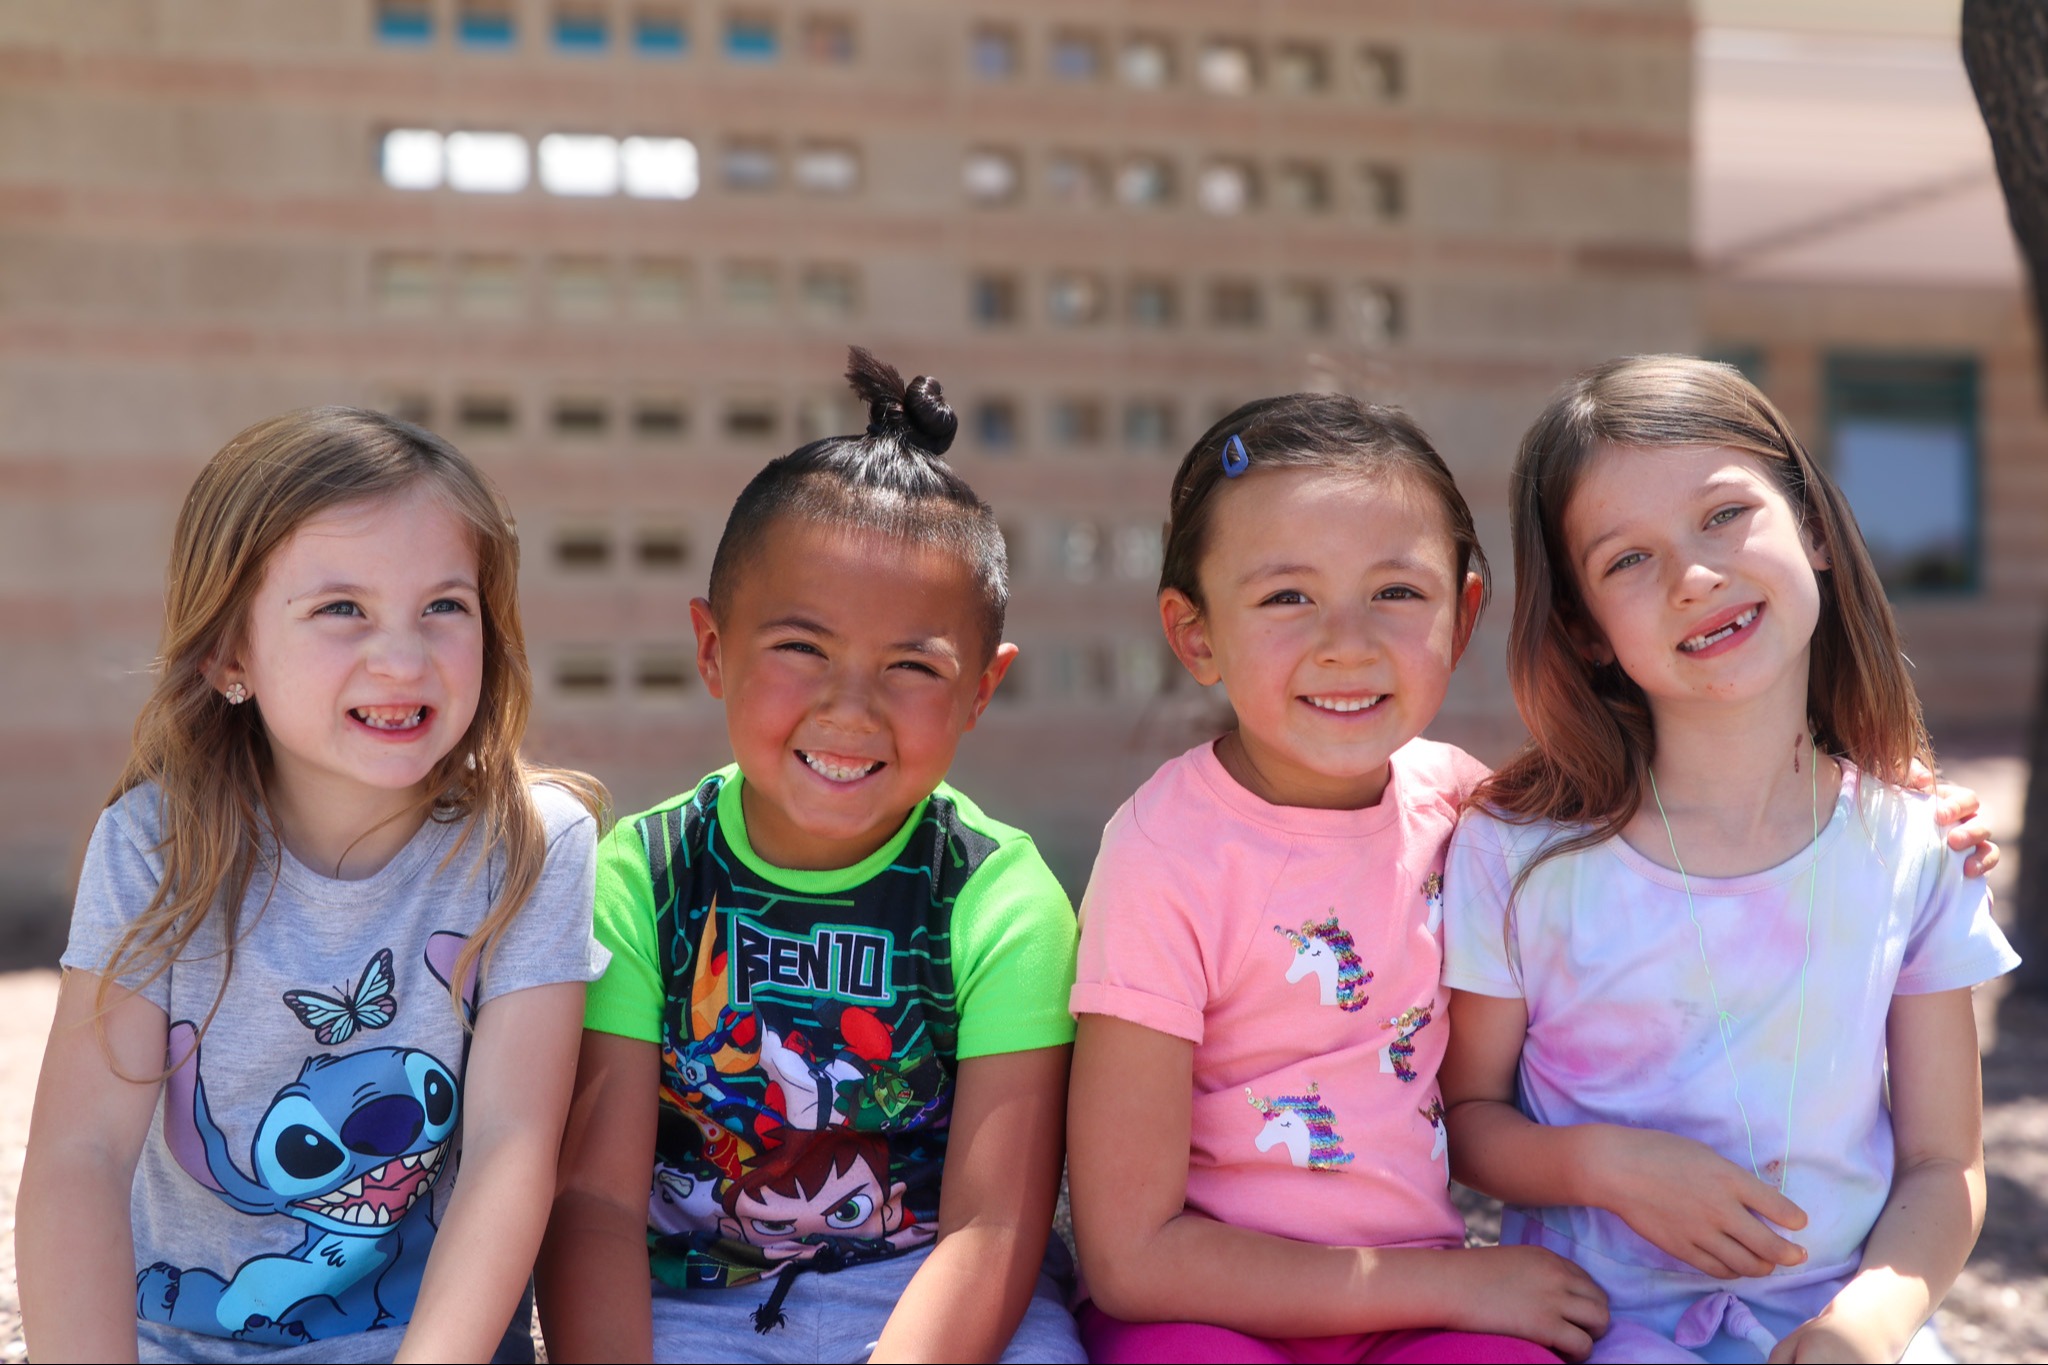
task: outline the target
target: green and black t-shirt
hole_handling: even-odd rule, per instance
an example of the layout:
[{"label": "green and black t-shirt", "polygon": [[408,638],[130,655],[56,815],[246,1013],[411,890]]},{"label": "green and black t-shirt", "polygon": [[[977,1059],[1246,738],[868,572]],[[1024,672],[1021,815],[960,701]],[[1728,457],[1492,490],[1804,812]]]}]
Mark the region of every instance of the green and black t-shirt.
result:
[{"label": "green and black t-shirt", "polygon": [[736,767],[709,775],[695,790],[618,825],[600,847],[596,900],[596,934],[613,955],[605,976],[589,988],[586,1027],[657,1044],[662,1051],[661,1098],[648,1234],[654,1277],[676,1288],[739,1285],[829,1249],[836,1265],[897,1255],[933,1240],[958,1060],[1065,1044],[1074,1036],[1066,1004],[1074,973],[1075,921],[1070,904],[1027,834],[994,821],[945,784],[918,806],[887,844],[855,867],[797,872],[765,864],[748,844]]}]

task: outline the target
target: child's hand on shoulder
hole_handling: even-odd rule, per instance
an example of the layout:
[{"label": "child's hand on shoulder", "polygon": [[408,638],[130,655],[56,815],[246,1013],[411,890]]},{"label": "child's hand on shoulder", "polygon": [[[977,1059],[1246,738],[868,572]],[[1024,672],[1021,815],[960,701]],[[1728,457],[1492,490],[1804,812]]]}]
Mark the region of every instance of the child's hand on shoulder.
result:
[{"label": "child's hand on shoulder", "polygon": [[1634,1231],[1668,1254],[1717,1279],[1764,1276],[1776,1267],[1804,1263],[1807,1253],[1765,1223],[1796,1231],[1807,1224],[1806,1213],[1777,1190],[1696,1140],[1652,1129],[1607,1127],[1593,1169],[1599,1171],[1603,1197],[1596,1202],[1623,1219]]},{"label": "child's hand on shoulder", "polygon": [[1511,1336],[1538,1343],[1571,1360],[1582,1360],[1591,1353],[1593,1341],[1606,1333],[1609,1320],[1607,1297],[1597,1283],[1578,1265],[1545,1249],[1527,1246],[1479,1247],[1457,1253],[1468,1275],[1458,1292],[1458,1320],[1451,1325],[1466,1331]]}]

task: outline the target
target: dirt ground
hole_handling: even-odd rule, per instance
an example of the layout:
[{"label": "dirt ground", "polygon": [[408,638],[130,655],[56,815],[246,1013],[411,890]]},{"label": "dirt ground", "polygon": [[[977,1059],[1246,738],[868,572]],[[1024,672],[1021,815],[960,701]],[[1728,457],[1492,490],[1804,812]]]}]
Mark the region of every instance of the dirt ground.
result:
[{"label": "dirt ground", "polygon": [[[1963,1362],[2048,1362],[2048,1000],[1980,993],[1980,1032],[1984,1037],[1985,1139],[1989,1193],[1986,1226],[1966,1269],[1937,1316],[1938,1331],[1949,1350]],[[42,969],[0,974],[0,1217],[8,1233],[0,1243],[0,1364],[26,1359],[16,1289],[13,1235],[15,1197],[21,1173],[34,1086],[55,1000],[57,973]],[[2016,760],[1992,757],[1948,765],[1951,775],[1978,788],[2006,840],[2014,840],[2026,773]],[[1468,1220],[1476,1237],[1488,1238],[1497,1224],[1489,1207],[1469,1199]],[[2009,892],[2014,870],[2009,860],[1993,877],[1994,889]]]}]

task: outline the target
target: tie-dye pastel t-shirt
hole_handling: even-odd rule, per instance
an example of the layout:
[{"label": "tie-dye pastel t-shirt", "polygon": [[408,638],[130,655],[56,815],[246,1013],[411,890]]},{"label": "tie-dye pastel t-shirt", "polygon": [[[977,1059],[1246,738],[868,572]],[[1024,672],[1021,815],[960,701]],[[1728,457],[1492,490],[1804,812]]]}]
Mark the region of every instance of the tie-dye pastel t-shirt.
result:
[{"label": "tie-dye pastel t-shirt", "polygon": [[[1990,895],[1982,879],[1966,879],[1935,821],[1933,801],[1862,777],[1845,763],[1838,799],[1818,842],[1771,869],[1740,877],[1695,877],[1683,878],[1616,839],[1541,863],[1507,905],[1515,877],[1559,830],[1554,824],[1510,825],[1477,810],[1464,817],[1447,863],[1447,988],[1526,1001],[1529,1022],[1519,1066],[1519,1108],[1540,1124],[1614,1123],[1662,1129],[1696,1139],[1783,1190],[1812,1220],[1789,1238],[1809,1250],[1808,1262],[1766,1278],[1716,1282],[1658,1250],[1606,1210],[1578,1207],[1509,1210],[1502,1239],[1546,1246],[1585,1266],[1609,1294],[1613,1313],[1671,1338],[1684,1311],[1729,1291],[1776,1337],[1821,1307],[1853,1272],[1893,1179],[1893,1133],[1884,1105],[1885,1025],[1893,997],[1970,987],[2009,970],[2018,960],[1990,915]],[[1729,1026],[1725,1053],[1716,1025],[1715,998]],[[1716,1323],[1732,1304],[1713,1299]]]},{"label": "tie-dye pastel t-shirt", "polygon": [[1328,1245],[1456,1247],[1463,1222],[1450,1203],[1438,1073],[1445,1033],[1439,986],[1442,869],[1460,801],[1486,770],[1460,750],[1418,739],[1394,754],[1390,782],[1378,805],[1360,811],[1275,807],[1239,786],[1205,744],[1165,764],[1110,820],[1084,899],[1074,1012],[1114,1016],[1194,1043],[1187,1207],[1231,1225]]}]

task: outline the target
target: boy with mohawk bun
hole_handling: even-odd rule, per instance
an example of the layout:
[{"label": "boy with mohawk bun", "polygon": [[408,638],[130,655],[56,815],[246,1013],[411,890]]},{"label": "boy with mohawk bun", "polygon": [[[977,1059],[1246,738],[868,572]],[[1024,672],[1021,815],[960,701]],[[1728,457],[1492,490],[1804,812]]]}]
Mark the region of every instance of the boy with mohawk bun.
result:
[{"label": "boy with mohawk bun", "polygon": [[990,508],[942,461],[957,424],[934,379],[911,382],[856,348],[848,377],[871,411],[866,434],[819,440],[767,465],[736,501],[714,559],[708,597],[691,604],[706,689],[723,702],[736,763],[615,829],[600,851],[596,921],[613,963],[592,993],[555,1209],[537,1272],[542,1320],[553,1360],[1084,1360],[1057,1287],[1042,1271],[1061,1166],[1076,922],[1069,903],[1027,835],[994,820],[943,781],[962,734],[976,723],[1018,651],[1002,641],[1008,562]]}]

